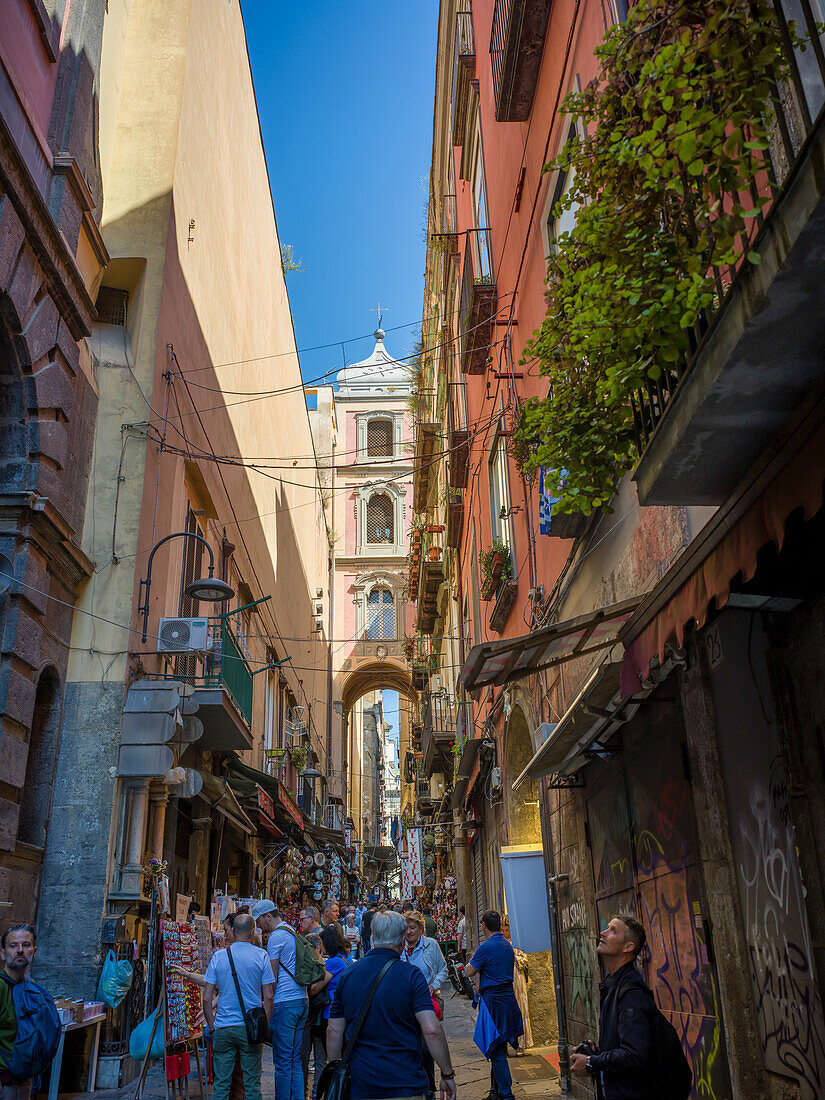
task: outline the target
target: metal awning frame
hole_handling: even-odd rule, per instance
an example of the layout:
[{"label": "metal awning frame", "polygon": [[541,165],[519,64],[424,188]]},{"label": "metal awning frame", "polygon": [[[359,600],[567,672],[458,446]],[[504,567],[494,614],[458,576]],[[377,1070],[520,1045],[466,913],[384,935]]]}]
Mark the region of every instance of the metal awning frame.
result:
[{"label": "metal awning frame", "polygon": [[[686,664],[683,651],[672,651],[639,693],[622,697],[619,681],[622,659],[603,661],[594,668],[581,690],[566,711],[550,736],[539,748],[511,786],[514,791],[528,781],[549,777],[550,788],[568,788],[584,786],[577,773],[590,759],[614,756],[616,751],[608,744],[622,726],[632,718],[653,692],[671,673],[676,667]],[[593,719],[561,757],[555,758],[565,734],[575,718],[583,713]],[[606,706],[587,705],[597,687],[601,686],[606,676],[611,678],[614,690]]]},{"label": "metal awning frame", "polygon": [[[490,686],[500,686],[547,668],[614,646],[618,640],[619,631],[644,598],[640,595],[595,610],[532,632],[528,634],[492,643],[483,643],[473,648],[459,673],[459,684],[467,692]],[[581,636],[570,650],[540,659],[551,645],[569,635],[580,632]],[[591,643],[593,633],[600,624],[614,619],[620,620],[611,636]],[[503,654],[508,654],[505,664],[492,675],[483,676],[484,667],[491,658]],[[533,656],[527,665],[519,663],[525,651],[532,651]]]}]

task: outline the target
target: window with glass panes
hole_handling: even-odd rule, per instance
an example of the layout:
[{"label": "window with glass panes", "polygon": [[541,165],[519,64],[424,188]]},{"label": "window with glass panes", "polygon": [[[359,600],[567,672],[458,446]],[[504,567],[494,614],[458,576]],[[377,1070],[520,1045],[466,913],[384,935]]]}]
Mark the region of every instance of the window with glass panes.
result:
[{"label": "window with glass panes", "polygon": [[389,419],[371,419],[367,425],[367,457],[391,457],[393,453],[393,438],[394,428],[393,421]]},{"label": "window with glass panes", "polygon": [[373,544],[394,543],[394,511],[392,499],[385,492],[373,496],[368,502],[366,512],[366,543]]},{"label": "window with glass panes", "polygon": [[500,539],[512,550],[512,525],[510,517],[510,502],[506,440],[504,436],[498,435],[490,456],[489,470],[492,539]]},{"label": "window with glass panes", "polygon": [[395,612],[395,604],[392,592],[386,588],[377,588],[372,590],[367,598],[366,617],[366,639],[371,640],[394,640],[396,635]]}]

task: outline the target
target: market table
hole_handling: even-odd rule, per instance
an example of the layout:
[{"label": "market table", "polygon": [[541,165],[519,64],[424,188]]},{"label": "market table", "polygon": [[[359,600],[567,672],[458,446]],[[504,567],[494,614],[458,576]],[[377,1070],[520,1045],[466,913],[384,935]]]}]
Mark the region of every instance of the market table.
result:
[{"label": "market table", "polygon": [[94,1026],[95,1030],[93,1036],[87,1087],[87,1092],[93,1092],[95,1088],[99,1053],[101,1024],[105,1019],[105,1012],[79,1022],[72,1022],[61,1025],[61,1033],[58,1048],[54,1059],[51,1065],[51,1073],[47,1100],[57,1100],[66,1032]]}]

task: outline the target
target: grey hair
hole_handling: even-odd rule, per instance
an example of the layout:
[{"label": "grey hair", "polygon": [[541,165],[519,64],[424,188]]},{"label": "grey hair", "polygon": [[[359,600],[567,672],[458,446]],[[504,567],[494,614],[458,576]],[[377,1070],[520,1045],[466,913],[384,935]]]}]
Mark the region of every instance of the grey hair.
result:
[{"label": "grey hair", "polygon": [[407,922],[401,914],[392,911],[378,913],[374,916],[370,930],[372,946],[376,948],[392,948],[400,946],[404,939],[407,927]]}]

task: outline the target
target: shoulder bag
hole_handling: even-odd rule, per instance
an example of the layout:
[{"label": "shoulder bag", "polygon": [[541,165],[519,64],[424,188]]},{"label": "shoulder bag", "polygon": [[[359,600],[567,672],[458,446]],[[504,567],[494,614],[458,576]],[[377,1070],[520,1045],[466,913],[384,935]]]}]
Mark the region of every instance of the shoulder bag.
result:
[{"label": "shoulder bag", "polygon": [[381,969],[374,980],[354,1025],[351,1036],[343,1050],[341,1058],[326,1064],[319,1079],[317,1096],[319,1100],[350,1100],[350,1074],[349,1063],[359,1035],[371,1005],[374,996],[387,971],[399,960],[395,958],[388,961]]},{"label": "shoulder bag", "polygon": [[259,1045],[270,1041],[269,1024],[264,1009],[259,1006],[246,1011],[234,963],[231,954],[231,948],[227,946],[226,950],[238,998],[239,1004],[244,1020],[248,1042],[252,1045]]}]

